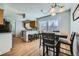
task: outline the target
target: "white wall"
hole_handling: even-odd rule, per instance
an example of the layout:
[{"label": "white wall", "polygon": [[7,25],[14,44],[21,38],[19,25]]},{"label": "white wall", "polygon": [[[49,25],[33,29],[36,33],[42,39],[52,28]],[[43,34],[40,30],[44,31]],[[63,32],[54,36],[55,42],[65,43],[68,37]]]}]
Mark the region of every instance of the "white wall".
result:
[{"label": "white wall", "polygon": [[72,4],[73,6],[71,10],[71,33],[72,31],[79,32],[79,19],[75,21],[73,21],[73,19],[72,14],[77,5],[78,4]]},{"label": "white wall", "polygon": [[16,25],[15,23],[16,29],[16,36],[20,37],[22,29],[23,31],[24,29],[22,21],[16,21]]},{"label": "white wall", "polygon": [[70,10],[66,11],[62,13],[58,16],[60,16],[60,29],[61,33],[64,33],[70,35]]},{"label": "white wall", "polygon": [[[71,33],[74,32],[78,32],[79,34],[79,19],[75,21],[73,21],[73,15],[72,17],[73,12],[75,9],[77,5],[78,4],[72,4],[73,7],[71,9]],[[74,55],[77,55],[77,38],[75,37],[74,43],[73,47]]]}]

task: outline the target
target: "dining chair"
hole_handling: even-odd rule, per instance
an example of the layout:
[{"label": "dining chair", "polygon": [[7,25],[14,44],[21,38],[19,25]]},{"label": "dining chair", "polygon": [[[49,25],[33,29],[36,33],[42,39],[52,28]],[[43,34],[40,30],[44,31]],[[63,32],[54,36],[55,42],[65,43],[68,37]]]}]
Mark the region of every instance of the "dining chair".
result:
[{"label": "dining chair", "polygon": [[34,39],[36,39],[37,41],[38,37],[38,33],[35,33],[34,35]]},{"label": "dining chair", "polygon": [[[49,55],[48,53],[49,53],[49,51],[52,51],[53,52],[53,55],[56,55],[56,51],[55,48],[56,48],[56,44],[55,44],[55,34],[54,33],[47,33],[46,35],[45,33],[42,34],[43,35],[43,56],[45,56],[45,54],[47,54],[47,56]],[[47,48],[45,49],[45,48]],[[46,50],[46,51],[45,51]]]},{"label": "dining chair", "polygon": [[42,33],[38,33],[38,37],[40,41],[39,42],[39,48],[42,46],[43,42]]},{"label": "dining chair", "polygon": [[[71,56],[69,55],[73,56],[74,55],[73,52],[73,46],[74,40],[76,33],[74,32],[72,32],[70,39],[70,41],[66,39],[59,39],[59,46],[60,44],[59,48],[70,52],[70,54],[63,52],[59,50],[59,54],[60,53],[64,54],[67,55]],[[65,45],[69,46],[70,49],[68,49],[61,47],[61,44],[65,44]]]}]

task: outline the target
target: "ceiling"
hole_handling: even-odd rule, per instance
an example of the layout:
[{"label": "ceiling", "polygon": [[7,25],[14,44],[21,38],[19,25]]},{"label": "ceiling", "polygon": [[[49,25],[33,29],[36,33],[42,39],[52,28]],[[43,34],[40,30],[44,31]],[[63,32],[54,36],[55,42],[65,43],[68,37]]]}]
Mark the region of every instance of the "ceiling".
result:
[{"label": "ceiling", "polygon": [[[3,4],[3,6],[5,10],[5,15],[9,15],[14,14],[15,15],[16,13],[16,15],[20,13],[25,13],[26,15],[26,19],[33,19],[37,18],[48,15],[50,13],[45,14],[41,13],[41,9],[45,10],[43,11],[48,11],[51,5],[51,3],[5,3],[7,4]],[[67,10],[71,8],[72,7],[72,3],[67,3],[63,4],[58,4],[60,5],[64,5],[65,6],[64,9]]]}]

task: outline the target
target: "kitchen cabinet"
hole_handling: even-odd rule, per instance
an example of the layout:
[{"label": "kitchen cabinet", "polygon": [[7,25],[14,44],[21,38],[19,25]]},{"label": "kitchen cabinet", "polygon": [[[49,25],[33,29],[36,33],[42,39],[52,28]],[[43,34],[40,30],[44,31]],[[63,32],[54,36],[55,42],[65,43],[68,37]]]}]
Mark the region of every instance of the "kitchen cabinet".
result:
[{"label": "kitchen cabinet", "polygon": [[3,14],[3,9],[0,9],[0,25],[3,25],[3,16],[4,12]]},{"label": "kitchen cabinet", "polygon": [[12,33],[10,32],[3,32],[5,33],[0,33],[0,55],[1,55],[8,52],[12,49]]}]

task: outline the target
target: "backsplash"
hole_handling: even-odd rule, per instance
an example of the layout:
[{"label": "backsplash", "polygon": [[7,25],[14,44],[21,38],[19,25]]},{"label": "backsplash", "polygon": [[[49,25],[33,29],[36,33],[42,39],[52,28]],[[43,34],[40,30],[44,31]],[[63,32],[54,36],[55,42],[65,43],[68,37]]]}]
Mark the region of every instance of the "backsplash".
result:
[{"label": "backsplash", "polygon": [[4,24],[5,25],[0,25],[0,33],[3,32],[11,32],[11,29],[10,22],[5,21]]}]

